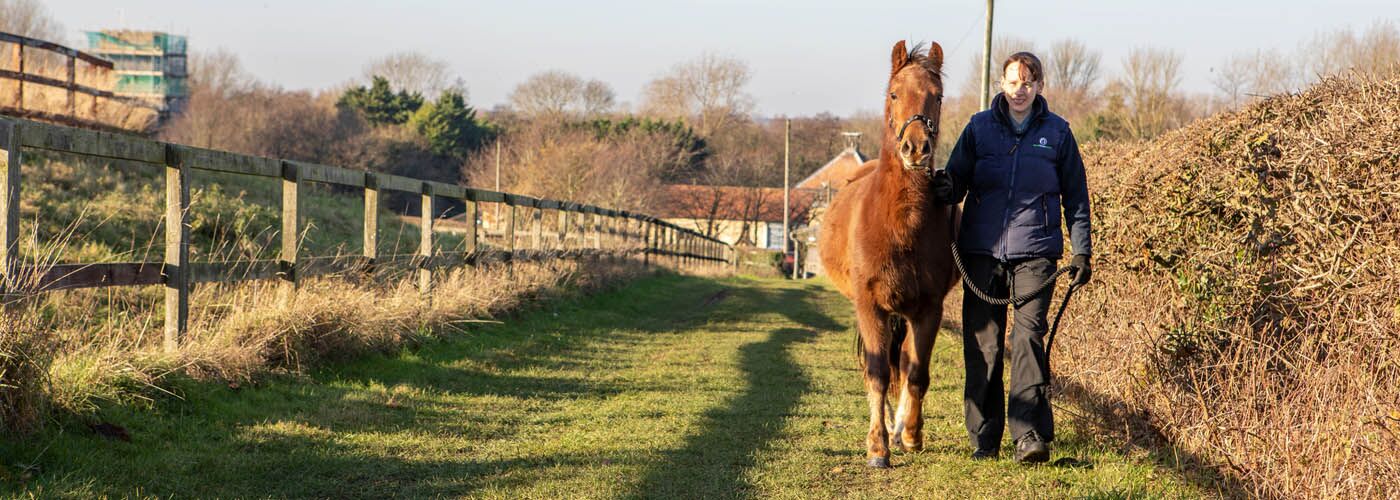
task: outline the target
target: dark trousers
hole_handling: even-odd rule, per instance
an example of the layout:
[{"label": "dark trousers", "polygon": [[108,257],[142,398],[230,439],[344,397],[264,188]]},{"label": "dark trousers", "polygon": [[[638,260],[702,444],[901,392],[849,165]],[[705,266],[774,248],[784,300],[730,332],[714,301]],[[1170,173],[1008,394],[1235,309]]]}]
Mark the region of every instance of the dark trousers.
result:
[{"label": "dark trousers", "polygon": [[[1010,401],[1004,408],[1003,363],[1005,348],[1006,306],[990,304],[978,298],[964,286],[962,330],[966,376],[964,397],[966,425],[973,446],[985,449],[999,449],[1006,415],[1010,416],[1011,436],[1015,439],[1034,429],[1046,443],[1054,439],[1052,414],[1048,398],[1048,367],[1044,342],[1048,329],[1047,315],[1054,286],[1046,289],[1032,299],[1015,307],[1014,321],[1010,336]],[[1056,260],[1047,258],[1020,259],[1004,262],[982,255],[964,255],[968,278],[993,297],[1005,297],[1030,292],[1056,271]]]}]

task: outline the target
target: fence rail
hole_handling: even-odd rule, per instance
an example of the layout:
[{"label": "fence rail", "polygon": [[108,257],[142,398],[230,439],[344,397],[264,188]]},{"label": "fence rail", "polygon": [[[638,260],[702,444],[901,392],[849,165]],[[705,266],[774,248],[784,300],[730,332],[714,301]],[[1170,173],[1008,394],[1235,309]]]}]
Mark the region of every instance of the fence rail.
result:
[{"label": "fence rail", "polygon": [[[146,108],[159,111],[158,107],[145,102],[116,95],[113,92],[77,83],[77,62],[82,61],[103,74],[110,72],[114,69],[114,63],[103,58],[51,42],[8,33],[0,32],[0,43],[12,44],[11,58],[15,66],[14,70],[0,69],[0,78],[16,81],[15,106],[0,105],[0,113],[27,118],[39,119],[83,127],[114,130],[119,128],[98,120],[99,97],[129,106]],[[25,107],[25,83],[58,88],[66,91],[65,114]],[[26,48],[42,50],[64,57],[65,79],[59,79],[31,73],[26,70]],[[76,98],[78,94],[88,95],[91,99],[90,120],[79,117]]]},{"label": "fence rail", "polygon": [[[166,290],[164,339],[167,349],[177,346],[187,331],[190,291],[194,284],[269,279],[281,280],[293,294],[300,279],[332,273],[371,270],[378,266],[405,264],[417,269],[420,291],[430,299],[434,270],[481,263],[592,257],[639,257],[648,265],[657,264],[678,267],[727,264],[733,260],[733,248],[723,242],[647,215],[577,203],[465,187],[394,175],[296,161],[272,159],[178,145],[123,134],[72,128],[12,118],[0,118],[0,150],[4,150],[4,173],[0,177],[0,270],[10,293],[35,293],[66,289],[164,284]],[[165,167],[165,248],[162,262],[82,263],[36,266],[22,264],[18,254],[19,208],[23,151],[47,151]],[[281,254],[279,259],[189,262],[190,169],[281,179]],[[307,182],[363,188],[364,222],[362,256],[304,256],[298,241],[304,215],[301,207]],[[378,200],[385,189],[422,195],[418,252],[410,254],[378,255]],[[447,252],[434,244],[435,198],[458,199],[466,206],[465,250]],[[476,224],[482,203],[496,203],[506,211],[500,246],[486,245]],[[552,249],[544,243],[544,210],[557,211],[559,218]],[[515,226],[519,209],[529,210],[530,227],[523,232],[530,245],[517,248],[522,233]]]}]

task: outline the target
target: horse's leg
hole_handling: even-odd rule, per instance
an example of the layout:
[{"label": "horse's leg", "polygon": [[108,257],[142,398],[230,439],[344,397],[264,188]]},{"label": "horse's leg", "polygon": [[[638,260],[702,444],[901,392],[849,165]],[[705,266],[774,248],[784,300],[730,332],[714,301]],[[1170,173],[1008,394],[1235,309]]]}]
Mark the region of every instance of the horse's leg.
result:
[{"label": "horse's leg", "polygon": [[922,312],[909,321],[907,337],[902,347],[903,351],[901,367],[905,383],[896,420],[899,432],[891,437],[900,441],[903,447],[911,451],[919,451],[923,450],[922,415],[922,402],[930,382],[931,353],[941,320],[942,308],[940,304]]},{"label": "horse's leg", "polygon": [[891,437],[891,445],[894,450],[903,451],[901,444],[897,437],[902,426],[895,417],[898,413],[894,406],[900,399],[899,395],[904,388],[902,367],[903,363],[901,345],[905,342],[908,335],[907,321],[897,314],[891,314],[886,317],[887,344],[888,348],[887,353],[889,358],[888,369],[890,376],[887,387],[885,424],[888,432]]},{"label": "horse's leg", "polygon": [[867,448],[867,466],[884,468],[889,467],[888,431],[885,426],[886,394],[889,384],[889,360],[887,351],[889,344],[887,321],[889,313],[881,310],[873,304],[857,302],[856,307],[857,322],[860,333],[864,363],[864,377],[870,414],[869,425],[866,442]]},{"label": "horse's leg", "polygon": [[900,437],[906,428],[906,418],[909,413],[909,406],[912,401],[908,393],[909,371],[910,364],[913,360],[912,353],[915,340],[914,323],[906,320],[899,325],[901,330],[895,341],[891,343],[891,350],[899,354],[890,356],[898,361],[891,367],[892,379],[890,391],[892,399],[897,396],[898,406],[892,417],[893,424],[890,428],[891,446],[894,450],[905,451],[918,451],[905,446],[905,442]]}]

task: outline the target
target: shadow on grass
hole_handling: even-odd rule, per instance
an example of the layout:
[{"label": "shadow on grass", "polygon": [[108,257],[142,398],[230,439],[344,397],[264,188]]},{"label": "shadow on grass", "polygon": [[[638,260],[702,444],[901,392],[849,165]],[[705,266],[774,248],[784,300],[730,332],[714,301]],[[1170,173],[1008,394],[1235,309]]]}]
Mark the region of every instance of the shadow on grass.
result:
[{"label": "shadow on grass", "polygon": [[1216,492],[1228,498],[1248,498],[1258,496],[1259,486],[1241,479],[1224,476],[1215,472],[1221,465],[1207,458],[1182,449],[1170,441],[1145,413],[1131,409],[1122,401],[1110,396],[1096,392],[1082,385],[1066,379],[1057,379],[1055,383],[1064,398],[1068,398],[1090,413],[1094,421],[1084,422],[1090,426],[1084,430],[1089,431],[1095,428],[1122,440],[1124,449],[1137,447],[1148,451],[1153,461],[1162,467],[1178,471],[1182,477],[1203,489]]},{"label": "shadow on grass", "polygon": [[[270,378],[258,386],[232,390],[224,384],[182,380],[168,388],[182,398],[160,398],[149,404],[107,404],[92,417],[70,418],[28,441],[0,440],[0,458],[5,465],[39,473],[27,483],[0,481],[0,491],[86,496],[157,495],[243,497],[357,497],[458,495],[472,491],[481,476],[503,467],[501,457],[474,456],[469,449],[435,451],[427,461],[417,451],[376,444],[364,437],[385,434],[426,435],[442,434],[471,439],[505,439],[522,429],[520,417],[483,409],[464,415],[444,399],[454,395],[484,395],[486,403],[515,411],[524,400],[539,405],[564,400],[606,398],[628,388],[596,381],[568,379],[565,369],[584,358],[641,341],[641,337],[706,322],[709,310],[701,301],[723,287],[713,281],[673,275],[643,279],[623,289],[585,298],[572,297],[536,305],[505,325],[484,327],[428,344],[416,351],[331,365],[305,376]],[[130,442],[105,439],[85,429],[89,418],[121,426],[130,433]]]},{"label": "shadow on grass", "polygon": [[686,498],[750,496],[749,486],[743,474],[755,464],[755,455],[782,431],[785,419],[798,404],[803,394],[811,389],[810,383],[787,350],[790,344],[812,340],[814,332],[805,329],[783,328],[771,332],[765,341],[744,345],[740,350],[740,366],[745,374],[746,390],[726,406],[709,411],[704,415],[700,432],[689,437],[683,448],[664,453],[659,463],[654,464],[638,486],[637,495],[658,498]]},{"label": "shadow on grass", "polygon": [[[711,280],[665,274],[593,297],[556,300],[539,305],[504,325],[483,327],[409,352],[331,365],[305,376],[281,377],[235,391],[220,383],[180,381],[172,389],[184,399],[166,398],[147,404],[104,406],[94,418],[126,428],[131,442],[108,440],[87,430],[82,422],[70,421],[28,442],[0,441],[0,461],[11,467],[21,464],[38,475],[24,483],[0,482],[0,493],[68,496],[321,497],[344,498],[461,496],[489,488],[515,488],[552,477],[523,471],[603,463],[647,465],[641,494],[677,493],[687,497],[711,491],[734,496],[747,490],[743,477],[757,451],[781,432],[783,420],[810,386],[786,348],[813,337],[813,330],[840,329],[807,291],[749,286],[735,287],[725,294],[723,285]],[[541,421],[538,414],[520,413],[521,404],[546,407],[562,401],[601,400],[640,389],[620,382],[573,377],[581,369],[628,370],[619,357],[658,334],[700,328],[707,324],[777,312],[795,324],[769,332],[767,340],[742,346],[739,357],[749,388],[726,407],[703,415],[702,430],[682,449],[667,453],[664,465],[648,462],[657,452],[588,450],[535,457],[492,456],[476,451],[480,443],[513,439],[525,428],[548,426],[567,432],[574,420]],[[471,411],[461,409],[459,395],[474,396]]]}]

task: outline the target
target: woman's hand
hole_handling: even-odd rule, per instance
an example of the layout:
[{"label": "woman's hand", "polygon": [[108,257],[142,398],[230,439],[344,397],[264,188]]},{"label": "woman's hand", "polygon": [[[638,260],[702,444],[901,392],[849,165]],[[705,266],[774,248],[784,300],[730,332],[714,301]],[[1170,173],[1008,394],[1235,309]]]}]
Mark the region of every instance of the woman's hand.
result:
[{"label": "woman's hand", "polygon": [[957,202],[954,198],[955,196],[955,191],[952,179],[946,169],[936,169],[931,180],[931,190],[934,196],[935,201],[942,204],[953,204]]},{"label": "woman's hand", "polygon": [[1071,273],[1071,285],[1083,285],[1089,283],[1092,272],[1089,255],[1077,254],[1072,259],[1070,266],[1073,270]]}]

